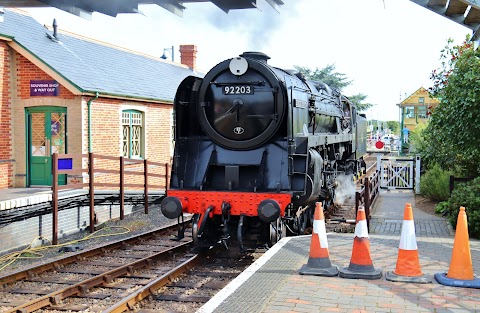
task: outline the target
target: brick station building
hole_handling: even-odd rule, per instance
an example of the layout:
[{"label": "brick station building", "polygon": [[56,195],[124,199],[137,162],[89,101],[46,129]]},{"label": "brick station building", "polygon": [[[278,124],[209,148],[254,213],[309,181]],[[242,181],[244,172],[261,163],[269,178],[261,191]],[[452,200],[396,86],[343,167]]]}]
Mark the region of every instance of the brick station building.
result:
[{"label": "brick station building", "polygon": [[[45,28],[25,12],[18,10],[5,10],[0,26],[0,74],[2,78],[0,94],[0,189],[35,186],[51,186],[52,152],[78,154],[90,152],[103,155],[150,160],[163,163],[169,162],[172,149],[172,105],[177,86],[188,75],[198,75],[195,70],[196,47],[192,45],[179,46],[183,65],[118,47],[73,34]],[[85,177],[72,175],[62,175],[63,184],[77,182]],[[74,160],[73,168],[86,167],[86,159]]]}]

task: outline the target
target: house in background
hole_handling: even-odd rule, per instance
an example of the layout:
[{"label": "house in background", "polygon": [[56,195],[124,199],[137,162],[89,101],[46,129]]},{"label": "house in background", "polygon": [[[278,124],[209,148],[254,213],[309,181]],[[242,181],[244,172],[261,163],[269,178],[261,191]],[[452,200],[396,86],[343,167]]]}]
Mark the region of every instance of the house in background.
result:
[{"label": "house in background", "polygon": [[429,118],[435,107],[439,104],[439,100],[435,98],[430,97],[427,90],[422,87],[409,96],[398,105],[401,109],[402,114],[401,121],[403,121],[403,125],[411,131],[415,129],[417,125],[421,123],[425,123]]},{"label": "house in background", "polygon": [[[180,46],[182,65],[76,35],[47,29],[21,10],[5,10],[3,20],[0,24],[0,73],[2,80],[0,87],[0,189],[16,187],[41,186],[51,186],[52,153],[84,154],[88,152],[117,157],[122,156],[164,163],[169,162],[172,149],[172,105],[178,84],[189,75],[198,75],[195,70],[196,47],[192,45]],[[62,175],[64,184],[84,178]],[[86,163],[80,159],[75,161],[74,168],[86,167]]]}]

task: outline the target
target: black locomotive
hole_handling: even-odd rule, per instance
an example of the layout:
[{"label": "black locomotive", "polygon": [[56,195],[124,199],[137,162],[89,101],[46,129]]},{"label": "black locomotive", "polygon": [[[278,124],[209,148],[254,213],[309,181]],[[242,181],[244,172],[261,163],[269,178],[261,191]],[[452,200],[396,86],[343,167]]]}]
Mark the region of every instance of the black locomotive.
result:
[{"label": "black locomotive", "polygon": [[223,61],[211,69],[204,78],[189,76],[180,84],[174,101],[175,123],[175,146],[170,186],[161,204],[162,213],[169,218],[183,218],[183,213],[194,213],[193,238],[197,245],[227,244],[231,237],[236,237],[241,247],[246,238],[272,245],[285,235],[287,228],[294,234],[302,234],[313,216],[315,202],[322,201],[324,209],[333,204],[337,176],[341,174],[353,174],[360,171],[365,164],[362,158],[366,151],[366,118],[358,113],[355,106],[338,91],[321,82],[306,80],[301,74],[273,67],[267,64],[268,56],[258,52],[245,52],[241,56]]}]

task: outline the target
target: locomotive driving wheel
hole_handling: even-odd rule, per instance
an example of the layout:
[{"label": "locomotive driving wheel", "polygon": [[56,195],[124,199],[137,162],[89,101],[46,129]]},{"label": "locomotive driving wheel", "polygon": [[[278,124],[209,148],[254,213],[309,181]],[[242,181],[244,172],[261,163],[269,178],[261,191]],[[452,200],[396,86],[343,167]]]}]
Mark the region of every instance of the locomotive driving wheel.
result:
[{"label": "locomotive driving wheel", "polygon": [[195,214],[193,219],[192,228],[192,237],[194,245],[197,246],[199,245],[198,233],[198,229],[199,225],[198,224],[200,214]]},{"label": "locomotive driving wheel", "polygon": [[309,208],[302,210],[296,214],[295,213],[294,222],[294,230],[296,234],[300,235],[304,234],[307,227],[308,220]]},{"label": "locomotive driving wheel", "polygon": [[281,239],[285,237],[286,237],[286,231],[287,229],[281,217],[280,217],[275,221],[270,223],[270,234],[268,242],[269,247],[271,247],[275,244]]}]

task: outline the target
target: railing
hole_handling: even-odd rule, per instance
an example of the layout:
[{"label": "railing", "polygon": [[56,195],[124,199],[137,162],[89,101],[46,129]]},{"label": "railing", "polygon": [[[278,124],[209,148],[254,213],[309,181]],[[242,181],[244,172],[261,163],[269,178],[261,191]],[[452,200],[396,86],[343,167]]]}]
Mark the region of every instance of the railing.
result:
[{"label": "railing", "polygon": [[[54,245],[58,243],[58,195],[59,190],[72,189],[83,189],[88,187],[89,191],[89,218],[90,222],[89,229],[92,234],[96,230],[94,229],[95,219],[94,201],[95,187],[108,187],[119,188],[120,198],[120,219],[124,220],[124,204],[125,188],[143,188],[144,192],[144,198],[145,214],[148,214],[148,193],[150,188],[157,188],[166,190],[169,178],[169,164],[154,162],[147,160],[141,160],[122,157],[116,157],[100,155],[92,153],[84,154],[62,154],[54,153],[53,156],[52,176],[53,174],[52,189],[53,214],[52,223],[53,221],[52,233],[52,242]],[[88,183],[79,183],[69,184],[62,186],[58,186],[58,175],[62,174],[79,175],[83,175],[83,173],[88,173]],[[95,159],[118,162],[119,170],[97,168],[95,165]],[[118,175],[118,183],[100,182],[95,182],[95,175],[108,174]],[[74,160],[79,159],[83,161],[84,158],[88,158],[88,169],[81,168],[77,169],[73,169]],[[143,176],[143,184],[125,182],[125,175]],[[125,170],[126,163],[131,164],[143,164],[143,172],[130,170]],[[149,166],[163,167],[165,172],[163,175],[149,172]],[[155,185],[149,183],[149,177],[164,179],[165,184]]]},{"label": "railing", "polygon": [[451,175],[449,181],[449,187],[450,193],[451,195],[455,187],[455,182],[467,182],[474,179],[476,177],[474,176],[473,176],[462,178],[455,177]]},{"label": "railing", "polygon": [[371,218],[370,211],[371,208],[379,193],[379,189],[380,185],[379,180],[380,176],[380,172],[376,171],[372,177],[368,177],[364,178],[362,188],[356,192],[355,201],[355,211],[357,212],[360,205],[364,205],[367,222],[367,226],[369,229],[369,222]]}]

